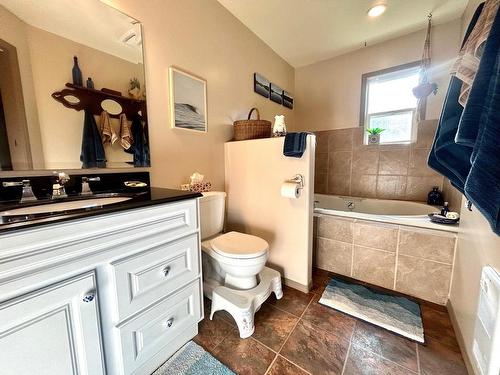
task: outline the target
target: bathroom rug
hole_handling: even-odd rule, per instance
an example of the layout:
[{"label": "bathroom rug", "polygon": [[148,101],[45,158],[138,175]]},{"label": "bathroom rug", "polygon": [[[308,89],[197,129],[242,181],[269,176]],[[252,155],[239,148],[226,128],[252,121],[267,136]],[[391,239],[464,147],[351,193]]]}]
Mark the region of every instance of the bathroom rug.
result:
[{"label": "bathroom rug", "polygon": [[192,341],[189,341],[169,359],[155,371],[152,375],[237,375],[206,351],[203,348]]},{"label": "bathroom rug", "polygon": [[319,302],[324,305],[397,334],[420,343],[425,343],[421,310],[419,304],[407,298],[377,291],[365,286],[335,277],[330,280],[326,287]]}]

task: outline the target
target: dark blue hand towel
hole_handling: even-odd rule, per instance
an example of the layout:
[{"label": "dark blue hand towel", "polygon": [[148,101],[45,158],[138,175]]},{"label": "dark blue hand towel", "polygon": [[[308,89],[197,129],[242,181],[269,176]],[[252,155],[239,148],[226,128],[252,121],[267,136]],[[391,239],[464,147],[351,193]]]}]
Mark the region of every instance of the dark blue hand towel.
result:
[{"label": "dark blue hand towel", "polygon": [[310,133],[304,132],[300,132],[296,133],[287,133],[285,137],[283,151],[284,156],[290,157],[301,158],[306,148],[306,144],[307,136]]},{"label": "dark blue hand towel", "polygon": [[[462,83],[458,78],[452,77],[450,82],[440,118],[434,141],[428,159],[428,165],[449,179],[454,186],[464,194],[464,185],[470,170],[470,159],[472,152],[470,145],[456,144],[455,139],[463,110],[463,107],[459,104],[458,100]],[[466,32],[462,45],[463,46],[473,29],[480,15],[485,3],[479,5],[474,14]]]},{"label": "dark blue hand towel", "polygon": [[477,73],[470,92],[469,97],[460,124],[460,132],[456,134],[459,142],[461,137],[467,142],[474,142],[474,147],[471,159],[472,165],[465,184],[465,195],[486,218],[496,234],[500,235],[500,144],[499,140],[500,128],[500,12],[497,13],[487,40]]},{"label": "dark blue hand towel", "polygon": [[84,110],[85,113],[82,139],[82,143],[80,159],[82,163],[82,168],[106,168],[106,158],[104,149],[94,116],[89,110]]},{"label": "dark blue hand towel", "polygon": [[131,131],[133,139],[133,143],[131,147],[124,152],[133,154],[134,158],[133,163],[135,167],[150,167],[150,161],[149,148],[148,137],[147,124],[143,126],[142,119],[140,115],[136,115],[132,120]]}]

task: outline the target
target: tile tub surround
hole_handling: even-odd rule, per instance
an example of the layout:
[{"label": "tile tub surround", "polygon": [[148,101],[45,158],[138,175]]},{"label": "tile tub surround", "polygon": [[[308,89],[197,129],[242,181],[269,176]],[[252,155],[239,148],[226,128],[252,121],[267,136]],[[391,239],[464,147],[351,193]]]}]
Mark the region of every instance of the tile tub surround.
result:
[{"label": "tile tub surround", "polygon": [[272,295],[255,316],[256,332],[251,338],[243,339],[238,337],[234,321],[228,313],[216,312],[213,320],[209,320],[210,301],[205,299],[205,319],[201,322],[198,336],[193,340],[238,374],[266,375],[298,375],[315,374],[358,375],[364,374],[379,375],[463,375],[467,374],[451,323],[445,308],[429,303],[422,304],[422,314],[427,345],[419,344],[322,305],[318,302],[327,283],[334,275],[326,271],[313,268],[313,289],[307,294],[285,286],[283,299],[277,301]]},{"label": "tile tub surround", "polygon": [[401,225],[396,225],[332,216],[315,216],[314,263],[316,267],[400,292],[442,305],[446,304],[448,298],[453,268],[457,236],[453,233]]},{"label": "tile tub surround", "polygon": [[437,126],[437,120],[428,120],[418,123],[417,140],[414,144],[384,145],[363,145],[364,128],[360,127],[317,132],[316,166],[315,171],[315,192],[324,194],[345,195],[372,198],[379,198],[418,201],[426,201],[428,192],[435,186],[443,190],[444,178],[427,166],[427,158]]}]

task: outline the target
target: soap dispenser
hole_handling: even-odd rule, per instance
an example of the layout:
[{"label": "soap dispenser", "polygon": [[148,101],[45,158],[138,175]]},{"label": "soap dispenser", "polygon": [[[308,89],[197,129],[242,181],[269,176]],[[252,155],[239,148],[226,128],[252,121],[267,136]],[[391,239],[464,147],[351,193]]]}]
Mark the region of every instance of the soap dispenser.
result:
[{"label": "soap dispenser", "polygon": [[442,193],[439,191],[439,187],[438,186],[434,186],[432,190],[428,194],[427,204],[432,205],[439,205],[439,206],[443,205],[444,201]]}]

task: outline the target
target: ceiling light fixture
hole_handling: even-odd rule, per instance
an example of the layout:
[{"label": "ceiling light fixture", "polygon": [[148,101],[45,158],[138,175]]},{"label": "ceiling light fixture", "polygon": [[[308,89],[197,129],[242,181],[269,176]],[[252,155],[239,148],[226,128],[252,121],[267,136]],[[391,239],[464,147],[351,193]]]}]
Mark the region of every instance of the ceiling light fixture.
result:
[{"label": "ceiling light fixture", "polygon": [[384,13],[386,9],[386,5],[384,4],[380,4],[372,7],[368,10],[368,16],[374,18],[379,16]]}]

